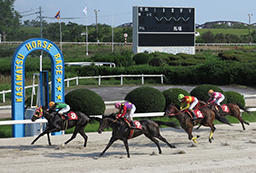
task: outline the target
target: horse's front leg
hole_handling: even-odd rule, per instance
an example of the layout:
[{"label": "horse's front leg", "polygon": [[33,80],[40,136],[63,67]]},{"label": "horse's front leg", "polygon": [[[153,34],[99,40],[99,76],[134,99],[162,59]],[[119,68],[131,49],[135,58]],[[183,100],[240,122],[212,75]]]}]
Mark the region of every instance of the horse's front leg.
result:
[{"label": "horse's front leg", "polygon": [[191,140],[193,140],[194,143],[198,143],[197,140],[198,137],[193,137],[192,132],[192,128],[194,127],[189,128],[191,127],[188,128],[184,130],[186,131],[188,135],[188,139]]},{"label": "horse's front leg", "polygon": [[48,131],[47,135],[48,139],[48,144],[51,145],[50,137],[50,133]]},{"label": "horse's front leg", "polygon": [[123,139],[124,144],[127,152],[127,157],[130,158],[129,150],[128,141],[127,139]]},{"label": "horse's front leg", "polygon": [[[46,130],[45,130],[40,134],[39,134],[37,138],[32,141],[31,145],[32,145],[41,137],[46,134],[50,135],[49,134],[49,130],[50,131],[48,127]],[[50,146],[51,144],[49,141],[50,141],[50,137],[48,135],[48,140]]]},{"label": "horse's front leg", "polygon": [[110,139],[110,140],[105,149],[104,149],[102,153],[100,153],[100,156],[102,156],[106,151],[117,139],[116,139],[112,136]]}]

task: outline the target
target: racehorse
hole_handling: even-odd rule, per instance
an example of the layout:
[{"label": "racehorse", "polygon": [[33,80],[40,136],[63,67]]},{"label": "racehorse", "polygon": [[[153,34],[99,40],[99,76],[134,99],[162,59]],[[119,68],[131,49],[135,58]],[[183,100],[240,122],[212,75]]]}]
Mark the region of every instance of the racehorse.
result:
[{"label": "racehorse", "polygon": [[[174,117],[178,120],[181,126],[186,132],[188,135],[188,139],[190,140],[192,139],[194,143],[198,143],[196,139],[200,137],[198,136],[194,137],[192,134],[193,127],[198,124],[205,126],[210,127],[211,131],[210,130],[209,141],[211,143],[213,139],[213,134],[216,128],[215,127],[213,122],[215,118],[215,113],[211,110],[206,107],[201,108],[200,110],[203,116],[203,118],[199,118],[194,121],[194,123],[191,119],[191,117],[188,112],[188,111],[183,112],[178,109],[178,106],[170,104],[165,111],[165,116]],[[218,117],[219,121],[223,122],[224,123],[229,124],[229,122],[223,117]]]},{"label": "racehorse", "polygon": [[42,117],[46,118],[48,121],[47,127],[46,128],[37,138],[33,140],[32,145],[42,136],[46,134],[47,134],[48,138],[48,142],[50,146],[51,145],[50,136],[49,134],[55,132],[56,132],[74,127],[75,125],[75,128],[73,134],[70,139],[65,142],[66,145],[68,143],[76,137],[77,133],[81,133],[80,134],[84,139],[84,147],[86,147],[88,137],[87,136],[84,131],[85,126],[87,125],[90,120],[90,119],[88,116],[81,112],[76,112],[72,115],[77,115],[76,120],[69,120],[71,119],[65,120],[54,111],[53,112],[49,112],[41,107],[40,107],[36,109],[34,114],[31,119],[33,121]]},{"label": "racehorse", "polygon": [[146,120],[141,120],[134,123],[137,124],[141,125],[140,129],[135,128],[131,129],[129,125],[124,120],[120,120],[120,119],[116,120],[115,114],[112,114],[108,116],[104,116],[99,120],[100,124],[98,129],[98,133],[100,133],[106,128],[111,127],[112,129],[112,136],[109,141],[109,142],[103,151],[100,155],[101,156],[105,153],[108,148],[117,140],[122,140],[124,143],[126,150],[128,159],[130,156],[128,144],[128,139],[134,138],[143,134],[148,138],[155,143],[158,148],[159,154],[163,153],[162,152],[160,147],[159,142],[156,138],[157,138],[165,143],[171,148],[175,148],[175,146],[171,144],[162,136],[161,137],[159,126],[162,125],[166,125],[175,128],[177,125],[173,123],[167,122],[158,121]]},{"label": "racehorse", "polygon": [[241,109],[246,112],[248,113],[248,111],[243,108],[241,108],[236,104],[234,104],[230,103],[221,105],[223,112],[221,115],[218,108],[216,104],[214,105],[210,105],[206,103],[202,102],[200,102],[201,106],[207,106],[213,110],[214,110],[216,114],[219,114],[222,116],[230,115],[238,119],[242,126],[243,130],[245,130],[245,128],[244,124],[250,125],[249,124],[249,123],[242,119],[241,114],[240,108]]}]

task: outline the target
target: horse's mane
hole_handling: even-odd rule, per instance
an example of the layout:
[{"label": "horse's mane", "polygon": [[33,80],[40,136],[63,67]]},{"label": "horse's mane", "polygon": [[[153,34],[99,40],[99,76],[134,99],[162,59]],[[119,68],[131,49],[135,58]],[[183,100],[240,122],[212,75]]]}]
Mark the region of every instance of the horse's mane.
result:
[{"label": "horse's mane", "polygon": [[114,113],[107,115],[103,115],[102,118],[107,118],[108,117],[109,118],[116,119],[116,113]]},{"label": "horse's mane", "polygon": [[175,107],[179,110],[180,110],[180,106],[177,104],[169,104],[168,107],[172,107],[171,106]]}]

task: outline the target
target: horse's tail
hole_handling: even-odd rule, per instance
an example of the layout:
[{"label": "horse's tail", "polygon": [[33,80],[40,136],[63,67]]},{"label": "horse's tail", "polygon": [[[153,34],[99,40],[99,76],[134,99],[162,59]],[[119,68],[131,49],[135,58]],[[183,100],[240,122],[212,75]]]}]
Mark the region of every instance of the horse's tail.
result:
[{"label": "horse's tail", "polygon": [[160,125],[164,125],[175,128],[178,128],[178,125],[175,123],[171,122],[157,121],[154,120],[154,122],[158,124],[160,127]]},{"label": "horse's tail", "polygon": [[89,118],[89,123],[93,122],[94,121],[98,121],[99,123],[102,118],[90,116],[88,116]]},{"label": "horse's tail", "polygon": [[238,107],[242,110],[247,113],[251,113],[249,111],[242,107],[241,108],[238,104]]},{"label": "horse's tail", "polygon": [[231,126],[233,125],[223,116],[221,116],[217,114],[216,113],[215,117],[217,120],[225,124],[227,124]]}]

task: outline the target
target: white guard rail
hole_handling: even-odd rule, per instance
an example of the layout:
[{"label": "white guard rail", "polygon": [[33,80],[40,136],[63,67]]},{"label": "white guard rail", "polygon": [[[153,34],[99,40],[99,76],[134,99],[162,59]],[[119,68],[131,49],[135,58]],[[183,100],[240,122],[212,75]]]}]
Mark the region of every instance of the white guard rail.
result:
[{"label": "white guard rail", "polygon": [[[161,83],[162,85],[164,81],[163,82],[164,75],[162,74],[157,75],[155,74],[150,74],[132,75],[126,75],[120,74],[122,75],[114,75],[100,76],[102,75],[97,76],[93,76],[77,77],[69,78],[64,80],[66,83],[67,81],[67,87],[71,86],[70,85],[70,81],[76,80],[76,85],[79,85],[79,80],[84,79],[98,79],[98,84],[100,87],[101,83],[101,80],[105,78],[120,78],[120,85],[123,85],[123,79],[127,77],[140,77],[141,79],[141,84],[144,85],[144,78],[147,77],[160,77]],[[5,91],[1,91],[0,94],[2,94],[2,102],[5,103],[6,101],[6,95],[7,93],[11,93],[11,90],[3,90]],[[26,85],[25,89],[33,88],[38,86],[38,84],[33,85],[27,86]],[[52,82],[49,82],[49,86],[51,83]]]}]

